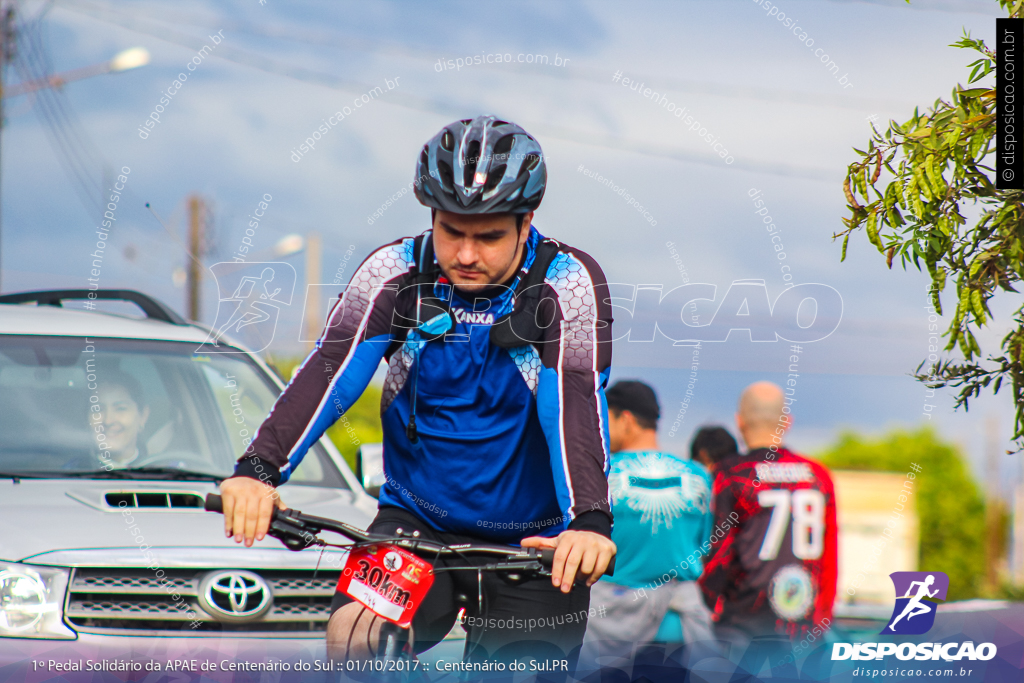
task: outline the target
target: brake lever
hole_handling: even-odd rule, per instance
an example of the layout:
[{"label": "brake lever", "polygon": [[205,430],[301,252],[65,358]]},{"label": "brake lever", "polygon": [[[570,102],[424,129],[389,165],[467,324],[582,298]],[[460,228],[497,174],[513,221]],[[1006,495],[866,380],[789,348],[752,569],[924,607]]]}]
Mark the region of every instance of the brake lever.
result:
[{"label": "brake lever", "polygon": [[280,540],[289,550],[300,551],[313,545],[323,544],[316,536],[315,532],[301,522],[293,518],[284,511],[275,516],[268,529],[268,534]]},{"label": "brake lever", "polygon": [[506,583],[514,586],[535,578],[550,576],[550,571],[537,560],[528,560],[524,561],[517,561],[501,562],[483,566],[481,569],[494,572]]}]

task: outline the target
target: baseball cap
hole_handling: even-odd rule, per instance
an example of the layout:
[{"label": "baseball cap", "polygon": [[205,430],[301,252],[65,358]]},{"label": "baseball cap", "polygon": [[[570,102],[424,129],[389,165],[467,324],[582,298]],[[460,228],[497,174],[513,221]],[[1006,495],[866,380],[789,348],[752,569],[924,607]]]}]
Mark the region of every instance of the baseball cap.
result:
[{"label": "baseball cap", "polygon": [[638,380],[623,380],[617,382],[605,392],[608,408],[620,411],[628,410],[636,417],[657,421],[660,417],[660,408],[656,394],[650,386]]}]

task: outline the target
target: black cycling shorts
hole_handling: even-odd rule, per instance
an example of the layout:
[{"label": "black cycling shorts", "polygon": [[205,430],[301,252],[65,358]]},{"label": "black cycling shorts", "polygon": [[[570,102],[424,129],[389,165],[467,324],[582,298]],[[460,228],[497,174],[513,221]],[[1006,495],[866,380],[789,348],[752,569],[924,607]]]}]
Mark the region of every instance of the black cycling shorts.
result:
[{"label": "black cycling shorts", "polygon": [[[567,595],[552,585],[549,578],[540,578],[511,586],[492,572],[482,572],[482,590],[478,590],[477,572],[469,570],[436,573],[429,592],[412,619],[416,651],[421,652],[437,644],[452,630],[460,611],[464,607],[463,626],[467,631],[465,661],[509,661],[513,659],[559,660],[568,658],[570,670],[574,669],[586,628],[590,599],[590,588],[578,583]],[[407,532],[419,531],[422,539],[451,544],[490,542],[473,536],[436,531],[406,510],[395,507],[381,507],[367,531],[380,534],[393,534],[399,527]],[[434,566],[463,566],[468,563],[461,557],[440,558]],[[341,592],[336,592],[332,602],[332,613],[353,600]],[[471,564],[493,563],[494,557],[469,557]]]}]

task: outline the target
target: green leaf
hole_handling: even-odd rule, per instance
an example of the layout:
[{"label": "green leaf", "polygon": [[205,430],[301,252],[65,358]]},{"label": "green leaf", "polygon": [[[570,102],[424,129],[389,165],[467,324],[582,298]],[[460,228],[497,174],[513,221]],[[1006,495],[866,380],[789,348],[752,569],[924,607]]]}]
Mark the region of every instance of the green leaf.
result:
[{"label": "green leaf", "polygon": [[[932,196],[928,186],[929,184],[924,175],[924,167],[920,164],[915,164],[913,167],[913,175],[916,182],[916,187],[920,194],[924,196],[925,201],[932,202]],[[923,215],[923,210],[921,212]]]},{"label": "green leaf", "polygon": [[941,175],[935,168],[935,155],[927,155],[924,166],[925,172],[933,190],[933,195],[936,199],[940,199],[945,194],[946,188]]},{"label": "green leaf", "polygon": [[898,178],[893,184],[900,206],[903,210],[907,210],[907,206],[904,194],[902,183]]},{"label": "green leaf", "polygon": [[870,242],[876,246],[880,251],[884,251],[884,247],[879,236],[878,216],[877,211],[873,210],[868,215],[866,227],[867,234]]},{"label": "green leaf", "polygon": [[979,325],[983,325],[986,318],[986,314],[980,290],[975,289],[970,292],[970,299],[971,308]]}]

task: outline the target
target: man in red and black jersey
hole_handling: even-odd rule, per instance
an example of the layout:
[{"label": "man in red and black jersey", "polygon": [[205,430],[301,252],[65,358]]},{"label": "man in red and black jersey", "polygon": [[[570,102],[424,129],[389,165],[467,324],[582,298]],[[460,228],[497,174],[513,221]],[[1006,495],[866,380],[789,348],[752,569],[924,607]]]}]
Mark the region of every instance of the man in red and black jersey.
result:
[{"label": "man in red and black jersey", "polygon": [[736,422],[749,451],[744,455],[730,455],[716,463],[713,496],[715,523],[712,548],[699,582],[709,607],[714,613],[717,636],[741,647],[754,636],[785,635],[796,641],[827,630],[831,622],[837,575],[837,524],[833,484],[827,469],[818,463],[794,453],[782,446],[783,437],[793,423],[788,400],[779,387],[766,381],[750,385],[741,396]]}]

